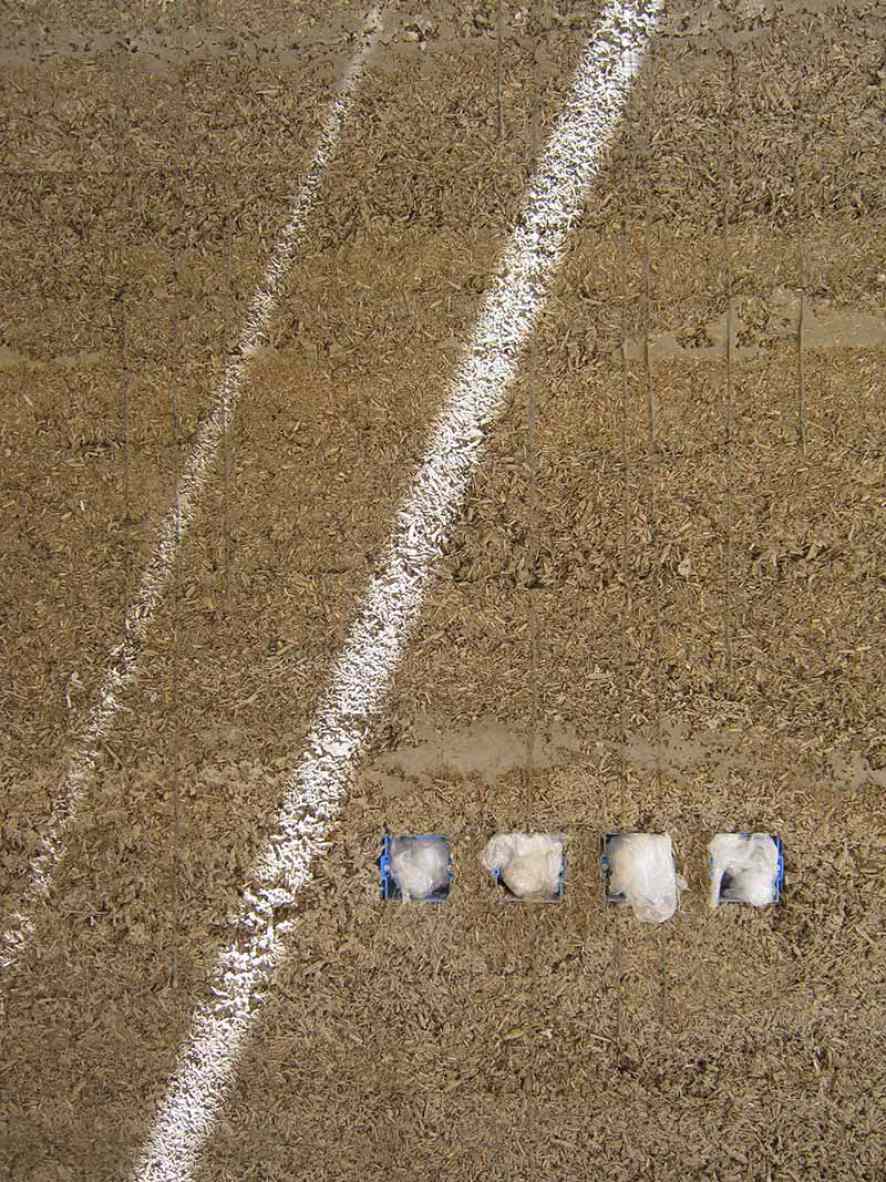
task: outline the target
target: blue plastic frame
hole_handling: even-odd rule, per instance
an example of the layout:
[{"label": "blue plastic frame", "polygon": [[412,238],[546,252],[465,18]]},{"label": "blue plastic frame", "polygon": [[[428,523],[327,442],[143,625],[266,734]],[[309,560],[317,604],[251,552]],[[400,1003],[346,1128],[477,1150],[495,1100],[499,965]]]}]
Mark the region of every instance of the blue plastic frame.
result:
[{"label": "blue plastic frame", "polygon": [[502,880],[502,871],[499,869],[491,872],[491,876],[502,891],[502,901],[508,903],[553,903],[561,901],[565,894],[565,884],[567,864],[566,845],[566,836],[558,833],[551,836],[563,837],[563,849],[561,869],[555,893],[548,897],[541,899],[522,899],[512,894]]},{"label": "blue plastic frame", "polygon": [[[601,844],[600,865],[604,888],[604,899],[607,904],[621,905],[627,902],[623,893],[612,895],[609,891],[610,865],[607,851],[609,842],[611,838],[624,836],[635,833],[651,833],[651,831],[623,830],[607,832],[601,836]],[[663,836],[665,834],[654,834]]]},{"label": "blue plastic frame", "polygon": [[617,832],[606,832],[601,837],[601,845],[600,862],[601,874],[603,882],[604,896],[606,903],[619,903],[624,901],[624,896],[620,895],[614,896],[609,894],[609,882],[610,870],[608,854],[607,852],[609,841],[612,837],[619,836]]},{"label": "blue plastic frame", "polygon": [[380,888],[381,898],[386,901],[403,901],[402,893],[394,878],[391,867],[391,844],[394,839],[400,840],[407,839],[429,843],[440,843],[445,845],[447,851],[449,880],[445,887],[439,889],[424,899],[412,899],[411,902],[422,903],[443,903],[448,899],[454,875],[453,868],[452,853],[447,836],[439,834],[407,834],[391,835],[385,834],[382,841],[382,852],[377,862],[380,872]]},{"label": "blue plastic frame", "polygon": [[[769,906],[773,906],[782,902],[784,882],[784,847],[780,835],[774,833],[766,834],[775,842],[777,851],[777,863],[775,883],[775,897]],[[721,894],[717,901],[717,905],[743,905],[741,900],[722,898],[722,884],[721,887]],[[741,831],[737,834],[742,837],[748,837],[752,836],[752,831]],[[708,860],[709,873],[713,870],[712,860],[709,855]],[[762,829],[754,832],[763,832]]]}]

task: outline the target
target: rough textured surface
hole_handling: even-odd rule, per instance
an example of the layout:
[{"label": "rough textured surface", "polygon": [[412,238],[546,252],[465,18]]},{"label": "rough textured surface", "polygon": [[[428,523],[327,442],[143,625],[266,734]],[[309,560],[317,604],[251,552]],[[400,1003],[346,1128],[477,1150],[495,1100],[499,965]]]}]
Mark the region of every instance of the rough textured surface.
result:
[{"label": "rough textured surface", "polygon": [[[886,547],[886,174],[886,17],[875,3],[736,1],[670,10],[605,167],[591,193],[526,362],[443,559],[329,851],[294,909],[291,951],[259,1015],[197,1179],[609,1178],[881,1178],[886,1020],[883,1003]],[[29,951],[0,983],[0,1176],[19,1182],[102,1182],[125,1177],[145,1138],[308,726],[495,269],[527,181],[600,7],[559,1],[503,5],[500,73],[495,4],[393,5],[264,351],[253,363],[235,430],[205,495],[81,810]],[[0,579],[0,901],[13,908],[57,790],[64,758],[92,701],[192,445],[365,13],[357,4],[79,2],[0,6]],[[621,828],[670,833],[687,887],[673,921],[651,930],[602,900],[599,835]],[[707,908],[707,844],[715,831],[778,831],[786,844],[784,905]],[[479,857],[495,831],[566,832],[567,892],[553,907],[504,906]],[[449,900],[438,907],[384,907],[374,865],[382,830],[448,835],[456,874]]]}]

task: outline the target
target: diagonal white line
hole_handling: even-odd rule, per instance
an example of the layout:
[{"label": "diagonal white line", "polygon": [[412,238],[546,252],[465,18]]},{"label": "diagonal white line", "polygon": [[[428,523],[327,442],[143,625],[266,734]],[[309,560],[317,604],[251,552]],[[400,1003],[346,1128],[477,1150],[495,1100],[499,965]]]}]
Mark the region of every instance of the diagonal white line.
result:
[{"label": "diagonal white line", "polygon": [[275,925],[275,910],[290,905],[310,876],[312,861],[323,851],[372,720],[381,705],[411,628],[417,619],[426,586],[483,451],[485,436],[500,412],[523,347],[544,302],[574,219],[579,215],[589,183],[599,167],[639,65],[639,55],[655,28],[660,3],[610,4],[576,74],[572,90],[531,185],[498,278],[486,299],[473,338],[456,372],[450,396],[432,432],[430,446],[397,515],[383,571],[374,578],[316,714],[304,754],[293,773],[275,831],[253,871],[237,933],[217,962],[211,988],[214,1000],[200,1007],[149,1139],[135,1169],[140,1182],[182,1182],[190,1178],[226,1093],[237,1055],[282,954],[288,924]]},{"label": "diagonal white line", "polygon": [[[189,461],[179,483],[174,505],[162,521],[155,550],[142,576],[139,592],[126,611],[123,641],[111,651],[109,665],[97,698],[68,762],[62,784],[48,824],[40,837],[39,853],[31,863],[30,896],[45,899],[63,851],[62,839],[95,769],[99,747],[119,712],[122,692],[134,681],[143,644],[172,572],[180,544],[192,522],[196,504],[215,463],[222,440],[231,427],[249,362],[264,341],[281,292],[302,239],[327,168],[335,152],[359,82],[381,29],[380,8],[373,8],[365,23],[363,45],[350,64],[323,125],[312,163],[291,207],[290,218],[277,239],[262,282],[254,295],[238,345],[227,364],[208,419],[201,426]],[[0,939],[0,969],[9,969],[33,933],[33,922],[27,911],[29,900],[24,898]]]}]

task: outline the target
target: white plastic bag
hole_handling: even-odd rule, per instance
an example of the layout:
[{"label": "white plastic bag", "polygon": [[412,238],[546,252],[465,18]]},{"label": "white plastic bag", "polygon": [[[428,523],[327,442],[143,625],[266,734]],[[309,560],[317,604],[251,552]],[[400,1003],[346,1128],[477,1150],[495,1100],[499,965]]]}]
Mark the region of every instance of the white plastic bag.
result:
[{"label": "white plastic bag", "polygon": [[763,833],[718,833],[709,844],[711,879],[710,907],[718,907],[721,896],[727,901],[748,903],[756,907],[764,907],[776,901],[778,865],[778,847],[771,835]]},{"label": "white plastic bag", "polygon": [[562,870],[564,839],[561,835],[514,833],[495,835],[487,844],[482,855],[483,866],[492,873],[500,873],[501,880],[516,897],[523,899],[550,898],[557,894]]},{"label": "white plastic bag", "polygon": [[449,848],[447,843],[441,840],[418,837],[391,838],[390,849],[390,861],[391,873],[404,901],[425,899],[449,883]]},{"label": "white plastic bag", "polygon": [[622,895],[640,921],[650,923],[661,923],[671,918],[677,909],[679,889],[686,884],[676,874],[670,835],[627,833],[613,836],[606,845],[609,865],[609,892],[611,896]]}]

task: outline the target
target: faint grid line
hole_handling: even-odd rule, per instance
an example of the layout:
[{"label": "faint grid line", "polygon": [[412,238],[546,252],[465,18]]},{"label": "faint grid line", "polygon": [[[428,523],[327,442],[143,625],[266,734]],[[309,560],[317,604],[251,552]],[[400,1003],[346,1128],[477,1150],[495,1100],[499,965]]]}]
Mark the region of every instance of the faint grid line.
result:
[{"label": "faint grid line", "polygon": [[[181,930],[180,871],[181,842],[180,819],[180,694],[179,690],[180,656],[181,565],[176,562],[173,572],[172,605],[172,663],[170,685],[170,703],[172,718],[171,789],[173,816],[172,855],[172,910],[173,938],[171,952],[171,985],[176,988],[179,981],[179,934]],[[179,419],[177,401],[176,385],[174,380],[171,390],[171,416],[173,432],[173,453],[177,462],[181,443],[178,432]],[[180,487],[176,485],[174,502],[176,547],[180,546],[182,533]],[[173,319],[172,340],[174,352],[178,336],[178,324]]]},{"label": "faint grid line", "polygon": [[208,999],[198,1010],[148,1141],[135,1167],[141,1182],[186,1182],[192,1175],[227,1094],[234,1065],[283,956],[290,923],[277,920],[312,876],[314,860],[328,847],[331,828],[339,818],[350,779],[388,693],[392,679],[486,443],[486,437],[501,414],[507,394],[584,200],[606,150],[639,63],[639,51],[654,29],[660,5],[648,2],[642,14],[613,3],[604,11],[598,36],[588,42],[568,97],[531,184],[508,247],[456,372],[445,404],[431,431],[429,446],[399,509],[381,569],[374,575],[317,711],[272,833],[250,874],[232,941],[217,959]]},{"label": "faint grid line", "polygon": [[667,924],[657,932],[659,948],[659,972],[660,976],[659,991],[659,1018],[660,1026],[664,1029],[668,1028],[669,1002],[667,946],[670,935]]},{"label": "faint grid line", "polygon": [[725,397],[723,409],[725,432],[725,507],[726,519],[725,542],[724,635],[727,676],[731,684],[733,665],[734,601],[733,592],[734,571],[733,552],[734,526],[734,454],[733,397],[734,292],[729,233],[732,209],[731,205],[732,187],[736,173],[736,66],[734,53],[729,49],[730,73],[730,90],[729,131],[725,162],[721,169],[723,196],[723,245],[727,300]]},{"label": "faint grid line", "polygon": [[627,308],[630,296],[628,231],[626,213],[622,211],[622,227],[624,258],[624,290],[621,314],[622,356],[621,427],[620,437],[622,462],[622,527],[621,568],[623,588],[623,600],[620,636],[620,725],[621,731],[620,754],[620,775],[624,799],[627,793],[627,694],[628,690],[627,673],[627,633],[632,603],[629,564],[629,532],[630,516],[628,486],[629,461],[628,456],[628,394],[629,388],[627,352],[628,346],[627,326],[628,322]]},{"label": "faint grid line", "polygon": [[[229,521],[230,503],[230,423],[225,423],[220,437],[221,469],[221,570],[222,586],[220,599],[222,614],[227,619],[229,613],[230,555]],[[233,269],[230,253],[225,260],[223,272],[228,291],[236,304],[236,290],[233,280]],[[214,522],[215,532],[214,544],[218,545],[218,522]],[[243,415],[241,410],[241,425]]]},{"label": "faint grid line", "polygon": [[497,0],[496,9],[496,84],[497,106],[497,136],[499,143],[504,137],[503,100],[502,93],[502,47],[503,25],[502,0]]},{"label": "faint grid line", "polygon": [[[651,262],[649,248],[649,239],[651,216],[651,191],[650,168],[652,153],[651,137],[647,126],[644,138],[644,155],[646,188],[643,272],[643,364],[646,395],[648,438],[648,499],[652,554],[653,605],[655,634],[654,683],[655,709],[655,753],[656,787],[659,800],[661,793],[661,663],[662,656],[660,594],[659,580],[660,574],[657,503],[658,459],[656,436],[656,421],[652,369],[649,355],[651,287]],[[648,60],[648,111],[655,111],[655,54],[652,50]]]},{"label": "faint grid line", "polygon": [[[662,794],[662,721],[661,688],[662,643],[660,578],[661,574],[660,545],[657,512],[658,459],[655,405],[652,371],[649,353],[651,288],[651,263],[649,247],[652,195],[651,173],[652,147],[651,134],[646,126],[644,155],[646,190],[644,239],[643,282],[643,353],[649,441],[649,521],[652,538],[652,567],[655,646],[654,669],[656,810],[660,806]],[[658,935],[659,1003],[659,1020],[662,1027],[666,1027],[667,1009],[667,933],[659,931]],[[648,84],[647,111],[656,112],[656,54],[653,48],[649,54],[647,70]]]},{"label": "faint grid line", "polygon": [[122,591],[124,620],[126,615],[127,599],[131,588],[133,559],[132,531],[134,526],[131,501],[130,445],[130,375],[128,361],[126,310],[126,288],[121,286],[114,297],[115,312],[117,317],[118,347],[120,358],[120,422],[123,451],[123,467],[122,492],[123,506],[124,582]]},{"label": "faint grid line", "polygon": [[[537,483],[535,461],[536,400],[533,377],[538,367],[534,364],[529,367],[529,380],[527,394],[527,419],[526,452],[528,484],[527,489],[527,526],[526,543],[527,565],[526,581],[530,703],[527,739],[525,782],[524,789],[528,810],[532,811],[535,806],[535,754],[538,720],[538,643],[537,616],[534,589],[538,555],[537,532]],[[535,165],[541,139],[541,115],[537,56],[533,49],[533,93],[530,147],[531,160]],[[499,18],[502,0],[498,0]],[[533,345],[533,359],[538,355]]]},{"label": "faint grid line", "polygon": [[537,162],[541,141],[541,127],[544,117],[544,96],[542,91],[538,57],[538,45],[536,41],[533,45],[532,54],[532,67],[533,99],[531,117],[531,161],[533,168]]},{"label": "faint grid line", "polygon": [[119,321],[118,325],[121,377],[121,422],[123,441],[123,468],[124,536],[127,540],[125,564],[127,580],[125,593],[128,594],[129,580],[131,573],[131,548],[129,544],[129,529],[132,521],[131,506],[130,439],[129,402],[130,374],[127,353],[125,287],[116,294],[115,298],[118,308]]},{"label": "faint grid line", "polygon": [[615,1031],[615,1043],[616,1063],[620,1064],[624,1042],[623,1037],[624,1016],[623,1009],[623,957],[622,942],[618,915],[613,918],[615,930],[613,953],[613,960],[616,982]]},{"label": "faint grid line", "polygon": [[795,166],[795,180],[799,237],[799,259],[800,299],[797,334],[797,373],[798,429],[801,452],[805,460],[807,448],[805,416],[805,383],[804,338],[806,311],[806,292],[807,282],[804,220],[806,215],[803,168],[808,152],[808,134],[806,130],[802,101],[797,106],[797,116],[800,144]]},{"label": "faint grid line", "polygon": [[539,562],[537,507],[537,472],[536,399],[533,367],[528,385],[526,450],[528,474],[528,522],[527,535],[528,565],[526,586],[530,656],[530,711],[527,753],[527,781],[529,810],[533,813],[536,803],[536,781],[535,752],[537,737],[539,706],[539,687],[538,676],[539,642],[538,610],[536,600],[541,584],[537,574]]},{"label": "faint grid line", "polygon": [[[277,300],[305,231],[306,222],[353,102],[355,88],[378,36],[381,10],[376,6],[366,22],[367,40],[350,64],[322,128],[319,144],[300,190],[294,198],[290,218],[276,242],[262,283],[255,294],[237,347],[228,358],[222,382],[207,420],[201,425],[189,463],[179,483],[176,503],[161,522],[158,543],[143,575],[138,594],[128,608],[124,624],[124,640],[113,649],[97,702],[90,712],[75,750],[68,758],[67,769],[49,821],[40,838],[40,851],[31,864],[30,895],[45,900],[61,854],[60,839],[76,810],[120,706],[120,695],[134,680],[146,635],[161,601],[177,556],[180,539],[190,526],[197,501],[217,459],[221,439],[233,419],[248,363],[265,341]],[[32,917],[20,910],[0,937],[0,969],[9,968],[34,932]],[[26,897],[21,906],[34,902]]]},{"label": "faint grid line", "polygon": [[[229,616],[230,609],[233,551],[230,524],[231,502],[231,471],[232,467],[231,446],[232,421],[225,422],[221,440],[223,477],[222,486],[222,499],[223,585],[222,605],[225,618]],[[233,291],[233,286],[229,281],[229,286]]]},{"label": "faint grid line", "polygon": [[[628,430],[629,377],[628,372],[628,308],[631,300],[630,263],[631,255],[627,210],[628,192],[626,182],[623,178],[623,197],[621,213],[622,247],[623,252],[621,320],[621,361],[620,438],[622,469],[621,540],[621,568],[623,595],[620,629],[619,722],[620,726],[619,759],[619,774],[622,802],[626,801],[628,792],[627,753],[628,732],[627,717],[628,682],[627,665],[627,634],[632,605],[629,551],[630,501],[628,486],[629,469]],[[624,1041],[623,942],[619,915],[613,914],[613,958],[616,994],[615,1015],[615,1065],[620,1068]],[[616,823],[610,810],[607,816],[607,828],[614,827]],[[604,880],[603,888],[605,909],[608,890]],[[605,834],[601,839],[601,853],[605,840]]]}]

